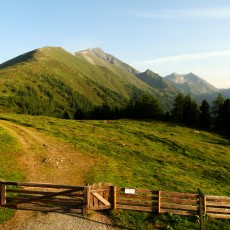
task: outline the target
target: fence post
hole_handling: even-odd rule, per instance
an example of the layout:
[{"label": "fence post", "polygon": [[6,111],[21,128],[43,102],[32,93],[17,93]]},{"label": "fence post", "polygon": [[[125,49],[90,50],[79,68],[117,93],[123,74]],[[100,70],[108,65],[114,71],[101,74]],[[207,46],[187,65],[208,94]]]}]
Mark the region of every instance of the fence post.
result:
[{"label": "fence post", "polygon": [[0,204],[1,206],[6,205],[6,186],[0,178]]},{"label": "fence post", "polygon": [[161,192],[159,189],[158,194],[158,211],[157,209],[159,215],[161,211]]},{"label": "fence post", "polygon": [[112,197],[113,207],[113,208],[115,212],[117,208],[117,187],[116,186],[112,186],[112,195],[113,199]]},{"label": "fence post", "polygon": [[90,199],[89,192],[89,185],[88,185],[84,187],[84,198],[83,203],[84,201],[83,208],[83,214],[88,214],[89,208],[89,197]]},{"label": "fence post", "polygon": [[200,230],[203,230],[203,221],[204,207],[204,196],[200,189],[198,189],[199,201],[199,210],[200,224]]}]

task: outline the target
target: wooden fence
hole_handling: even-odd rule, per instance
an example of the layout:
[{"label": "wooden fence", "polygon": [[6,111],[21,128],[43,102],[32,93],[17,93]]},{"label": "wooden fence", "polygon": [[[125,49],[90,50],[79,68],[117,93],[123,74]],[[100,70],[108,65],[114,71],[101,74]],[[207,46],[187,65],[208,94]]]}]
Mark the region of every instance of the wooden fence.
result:
[{"label": "wooden fence", "polygon": [[62,185],[50,184],[30,183],[8,182],[4,182],[0,181],[0,200],[1,206],[11,208],[27,210],[49,211],[62,212],[69,212],[82,213],[85,201],[84,196],[85,186],[74,186]]},{"label": "wooden fence", "polygon": [[123,209],[150,212],[157,214],[166,213],[189,216],[200,215],[200,220],[203,221],[203,215],[206,214],[214,218],[230,218],[230,197],[204,195],[200,190],[197,194],[161,191],[154,191],[145,189],[125,188],[117,187],[107,183],[99,183],[88,186],[74,186],[50,184],[30,183],[8,182],[0,181],[0,205],[3,207],[22,209],[29,209],[45,211],[71,212],[80,213],[87,213],[92,210],[115,209]]}]

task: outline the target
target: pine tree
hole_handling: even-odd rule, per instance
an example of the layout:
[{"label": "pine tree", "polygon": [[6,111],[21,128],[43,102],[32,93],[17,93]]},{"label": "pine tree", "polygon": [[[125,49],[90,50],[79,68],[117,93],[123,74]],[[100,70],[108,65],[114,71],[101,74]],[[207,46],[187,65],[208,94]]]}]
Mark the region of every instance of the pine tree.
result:
[{"label": "pine tree", "polygon": [[184,101],[182,108],[182,121],[184,124],[196,126],[198,124],[199,120],[199,111],[198,106],[195,101],[192,100],[190,95],[186,95],[188,96],[185,96]]},{"label": "pine tree", "polygon": [[178,122],[182,122],[182,116],[183,112],[182,114],[183,111],[182,110],[184,102],[184,97],[182,93],[178,93],[177,97],[176,97],[173,105],[173,109],[171,111],[172,120]]},{"label": "pine tree", "polygon": [[224,101],[223,110],[222,124],[221,128],[223,133],[229,135],[230,135],[230,99],[227,99]]},{"label": "pine tree", "polygon": [[200,121],[201,127],[208,129],[210,128],[211,124],[211,119],[210,104],[205,100],[203,100],[201,105],[200,108]]},{"label": "pine tree", "polygon": [[219,94],[216,99],[217,100],[213,101],[211,109],[212,124],[214,128],[214,129],[219,130],[221,129],[223,117],[223,111],[224,99],[222,95],[220,94]]},{"label": "pine tree", "polygon": [[145,94],[138,97],[134,104],[134,108],[133,110],[135,118],[144,119],[154,119],[162,117],[163,112],[158,101],[152,96],[148,94]]}]

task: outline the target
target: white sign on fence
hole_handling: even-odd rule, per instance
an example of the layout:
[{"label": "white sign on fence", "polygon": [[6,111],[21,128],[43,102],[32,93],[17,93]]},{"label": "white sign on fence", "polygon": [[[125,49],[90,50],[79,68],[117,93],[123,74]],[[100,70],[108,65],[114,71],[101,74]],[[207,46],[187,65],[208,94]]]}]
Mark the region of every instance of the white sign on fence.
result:
[{"label": "white sign on fence", "polygon": [[135,194],[135,189],[127,188],[125,188],[125,194]]}]

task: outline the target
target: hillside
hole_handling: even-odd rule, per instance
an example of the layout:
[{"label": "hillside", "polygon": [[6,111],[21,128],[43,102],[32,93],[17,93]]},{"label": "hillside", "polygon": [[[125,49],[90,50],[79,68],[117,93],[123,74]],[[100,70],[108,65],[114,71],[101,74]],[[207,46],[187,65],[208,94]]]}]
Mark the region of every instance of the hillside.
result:
[{"label": "hillside", "polygon": [[111,56],[106,56],[106,61],[98,54],[100,50],[94,51],[93,54],[90,50],[90,55],[81,52],[74,55],[59,47],[44,47],[46,48],[37,49],[19,56],[0,65],[0,111],[24,113],[35,115],[44,115],[60,117],[67,111],[72,118],[78,108],[88,110],[94,106],[105,103],[115,106],[121,106],[129,100],[136,97],[141,94],[148,93],[159,99],[165,109],[169,108],[173,99],[165,93],[148,85],[130,73],[135,71],[133,68]]},{"label": "hillside", "polygon": [[[89,183],[103,181],[108,181],[118,186],[142,188],[157,190],[175,191],[196,193],[198,187],[206,194],[230,196],[229,178],[230,174],[229,162],[230,156],[229,141],[215,134],[203,131],[197,132],[189,128],[173,125],[169,123],[124,120],[106,121],[73,121],[46,117],[6,114],[1,114],[0,118],[1,134],[2,146],[0,152],[0,166],[2,180],[11,180],[46,182],[70,184],[68,183]],[[7,153],[7,166],[5,153]]]},{"label": "hillside", "polygon": [[188,191],[190,192],[196,190],[197,186],[202,188],[206,192],[210,193],[230,195],[228,182],[229,174],[230,145],[229,140],[224,139],[217,135],[203,131],[197,134],[192,129],[159,122],[143,121],[120,120],[108,121],[71,121],[53,118],[23,115],[7,115],[1,114],[1,119],[7,120],[25,127],[24,129],[35,129],[44,134],[73,144],[78,151],[86,155],[95,159],[102,159],[98,162],[95,161],[94,167],[83,176],[85,182],[109,181],[120,186],[129,186],[144,187],[152,189],[160,188],[165,190]]},{"label": "hillside", "polygon": [[186,74],[181,74],[173,73],[163,78],[169,81],[178,89],[184,94],[189,94],[192,96],[200,95],[201,94],[217,92],[219,90],[207,82],[203,79],[192,73]]},{"label": "hillside", "polygon": [[112,55],[105,52],[100,48],[92,48],[94,49],[89,49],[73,53],[76,55],[74,56],[76,56],[85,60],[86,60],[92,64],[96,65],[100,65],[108,67],[112,65],[110,65],[106,64],[108,63],[119,68],[120,69],[133,75],[135,75],[139,73],[140,72],[129,65],[120,60]]},{"label": "hillside", "polygon": [[178,94],[179,90],[174,87],[170,82],[166,80],[162,77],[156,73],[148,69],[145,72],[136,74],[136,75],[139,79],[143,81],[152,87],[160,90],[172,94],[172,98],[173,97]]},{"label": "hillside", "polygon": [[220,89],[216,92],[203,94],[195,96],[194,98],[197,102],[201,104],[204,99],[208,101],[211,105],[213,101],[216,100],[217,97],[220,93],[225,99],[230,98],[230,89]]}]

